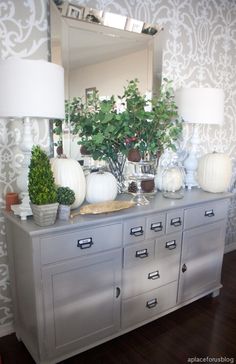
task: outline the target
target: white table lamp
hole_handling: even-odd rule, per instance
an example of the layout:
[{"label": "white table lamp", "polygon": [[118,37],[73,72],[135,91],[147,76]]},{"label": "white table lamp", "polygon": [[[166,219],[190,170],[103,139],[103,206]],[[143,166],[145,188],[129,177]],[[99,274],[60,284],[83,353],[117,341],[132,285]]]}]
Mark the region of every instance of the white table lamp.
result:
[{"label": "white table lamp", "polygon": [[22,191],[21,196],[24,202],[13,211],[24,219],[32,213],[29,205],[28,188],[28,167],[30,162],[31,152],[33,141],[31,130],[31,118],[39,118],[48,119],[52,118],[59,119],[64,119],[64,69],[60,66],[46,61],[40,60],[13,59],[0,60],[0,117],[5,118],[23,118],[23,134],[20,148],[24,157],[22,164],[22,170],[17,179],[17,185],[20,191]]},{"label": "white table lamp", "polygon": [[222,89],[214,88],[181,88],[175,91],[175,98],[179,114],[185,122],[194,124],[193,134],[191,140],[191,148],[189,154],[184,163],[184,166],[186,170],[186,175],[185,184],[188,189],[198,185],[195,178],[198,163],[196,154],[200,140],[199,141],[198,128],[198,124],[211,124],[222,125],[224,120],[224,92]]}]

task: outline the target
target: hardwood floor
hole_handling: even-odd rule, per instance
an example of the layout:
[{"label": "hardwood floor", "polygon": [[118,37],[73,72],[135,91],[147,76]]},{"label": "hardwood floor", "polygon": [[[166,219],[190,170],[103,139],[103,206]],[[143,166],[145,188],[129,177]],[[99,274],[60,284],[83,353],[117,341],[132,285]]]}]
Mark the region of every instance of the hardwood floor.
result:
[{"label": "hardwood floor", "polygon": [[[206,297],[197,301],[151,323],[113,340],[60,363],[67,364],[179,364],[199,362],[212,363],[236,363],[236,251],[224,255],[224,259],[222,277],[223,288],[220,295],[216,298]],[[34,362],[28,353],[23,344],[18,342],[14,335],[9,335],[0,339],[0,353],[2,354],[3,364],[33,364]]]}]

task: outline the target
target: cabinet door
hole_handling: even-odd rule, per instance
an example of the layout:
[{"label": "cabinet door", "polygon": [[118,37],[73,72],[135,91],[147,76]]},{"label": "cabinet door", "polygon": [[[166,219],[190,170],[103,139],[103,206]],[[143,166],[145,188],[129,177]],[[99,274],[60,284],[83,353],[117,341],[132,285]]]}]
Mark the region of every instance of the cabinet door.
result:
[{"label": "cabinet door", "polygon": [[43,282],[45,313],[46,345],[49,356],[66,353],[73,350],[90,344],[117,331],[120,326],[120,292],[121,270],[121,249],[110,252],[102,253],[92,256],[67,261],[43,268]]},{"label": "cabinet door", "polygon": [[180,272],[180,280],[178,296],[178,301],[181,302],[192,298],[205,292],[219,288],[221,276],[221,270],[224,248],[225,225],[225,221],[221,219],[221,221],[187,231],[183,233],[183,239],[182,254]]}]

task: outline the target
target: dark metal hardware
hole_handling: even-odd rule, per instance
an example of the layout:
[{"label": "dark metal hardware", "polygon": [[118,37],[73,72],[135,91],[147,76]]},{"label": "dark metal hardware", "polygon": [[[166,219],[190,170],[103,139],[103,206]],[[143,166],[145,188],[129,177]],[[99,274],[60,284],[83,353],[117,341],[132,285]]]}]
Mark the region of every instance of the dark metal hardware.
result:
[{"label": "dark metal hardware", "polygon": [[215,216],[215,214],[212,208],[211,210],[209,210],[205,211],[205,216],[207,217],[211,217]]},{"label": "dark metal hardware", "polygon": [[158,269],[157,271],[151,272],[148,274],[148,279],[154,280],[160,278],[160,275]]},{"label": "dark metal hardware", "polygon": [[176,240],[173,240],[166,242],[165,247],[166,248],[170,250],[172,250],[176,248],[177,247],[176,242]]},{"label": "dark metal hardware", "polygon": [[150,300],[146,302],[146,307],[150,309],[156,307],[158,303],[157,300],[157,298]]},{"label": "dark metal hardware", "polygon": [[150,229],[156,232],[162,231],[163,227],[162,222],[157,222],[159,223],[153,223],[151,224],[151,228]]},{"label": "dark metal hardware", "polygon": [[182,222],[181,223],[181,218],[179,217],[177,218],[175,218],[171,219],[171,221],[170,225],[174,226],[175,227],[181,226]]},{"label": "dark metal hardware", "polygon": [[81,249],[87,249],[89,248],[94,244],[91,237],[89,238],[79,239],[77,242],[77,247],[79,247]]},{"label": "dark metal hardware", "polygon": [[118,298],[120,296],[121,290],[119,287],[116,287],[116,298]]},{"label": "dark metal hardware", "polygon": [[187,271],[187,267],[185,263],[184,265],[183,263],[182,270],[183,273]]},{"label": "dark metal hardware", "polygon": [[144,232],[142,226],[138,226],[138,227],[131,228],[130,231],[130,235],[136,236],[140,236],[144,234]]},{"label": "dark metal hardware", "polygon": [[135,257],[138,258],[144,258],[148,257],[149,253],[148,255],[148,251],[147,249],[144,249],[136,251]]}]

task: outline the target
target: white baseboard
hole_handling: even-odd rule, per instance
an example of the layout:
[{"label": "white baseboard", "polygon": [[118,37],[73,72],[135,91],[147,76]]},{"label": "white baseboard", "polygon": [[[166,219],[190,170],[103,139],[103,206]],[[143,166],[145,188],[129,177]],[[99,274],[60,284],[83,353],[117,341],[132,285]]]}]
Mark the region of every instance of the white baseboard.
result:
[{"label": "white baseboard", "polygon": [[13,323],[7,323],[9,324],[1,325],[0,326],[0,337],[1,337],[11,334],[15,332],[14,328]]},{"label": "white baseboard", "polygon": [[236,242],[233,243],[225,245],[224,253],[226,253],[230,252],[234,250],[236,250]]}]

